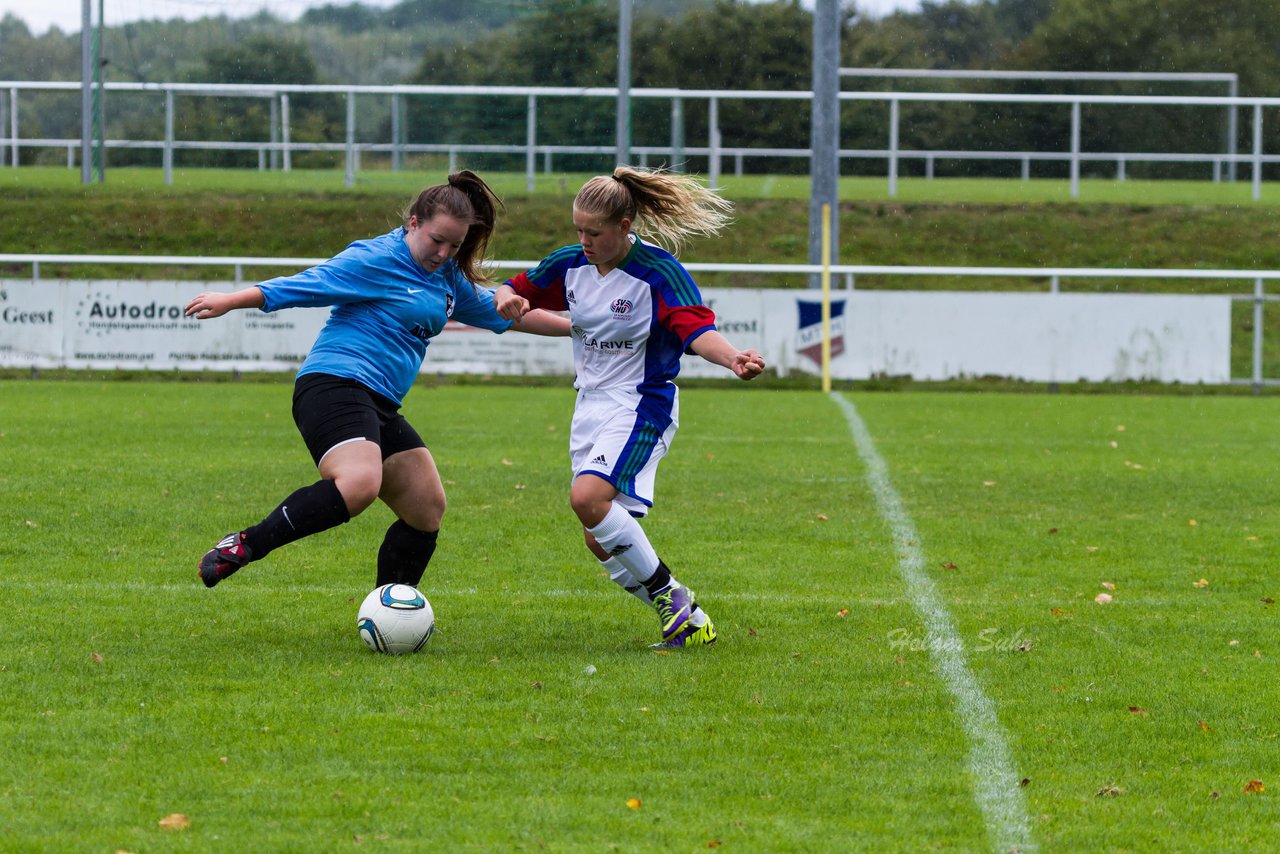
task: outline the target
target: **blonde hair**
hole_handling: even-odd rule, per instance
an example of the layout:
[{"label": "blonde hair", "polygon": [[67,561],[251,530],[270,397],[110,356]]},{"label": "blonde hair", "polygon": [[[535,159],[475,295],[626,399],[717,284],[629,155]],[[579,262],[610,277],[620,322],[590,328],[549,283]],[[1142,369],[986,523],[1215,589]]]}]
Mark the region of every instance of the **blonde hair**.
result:
[{"label": "blonde hair", "polygon": [[631,220],[634,231],[676,255],[692,238],[713,236],[732,223],[732,204],[691,176],[664,170],[619,166],[609,175],[596,176],[585,183],[574,199],[575,208],[606,223],[615,224],[626,218]]}]

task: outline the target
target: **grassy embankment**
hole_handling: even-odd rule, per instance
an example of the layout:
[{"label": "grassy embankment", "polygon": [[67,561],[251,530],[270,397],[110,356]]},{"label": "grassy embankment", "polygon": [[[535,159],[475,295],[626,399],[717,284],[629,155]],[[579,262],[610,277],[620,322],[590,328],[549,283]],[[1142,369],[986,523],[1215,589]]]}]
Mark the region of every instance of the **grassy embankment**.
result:
[{"label": "grassy embankment", "polygon": [[[1272,191],[1251,202],[1248,183],[1138,182],[1085,181],[1078,201],[1070,199],[1065,181],[903,180],[893,200],[883,179],[844,179],[839,220],[839,261],[860,264],[1050,267],[1273,269],[1280,267],[1280,245],[1274,238],[1280,212]],[[207,170],[178,171],[173,187],[164,187],[159,170],[113,170],[105,185],[81,187],[73,169],[22,168],[0,174],[0,252],[39,253],[326,257],[352,240],[396,226],[400,209],[421,185],[440,180],[441,172],[362,172],[352,188],[344,188],[342,172],[267,173]],[[790,264],[807,262],[808,221],[807,178],[725,177],[725,191],[737,204],[737,224],[722,236],[693,245],[685,254],[685,261]],[[522,175],[489,175],[507,205],[492,247],[494,258],[530,261],[575,238],[569,222],[569,202],[583,175],[540,176],[531,194]],[[859,277],[858,288],[1044,290],[1048,281],[1004,278]],[[1063,290],[1249,293],[1251,281],[1063,280]],[[113,265],[42,266],[44,276],[116,277],[121,275],[224,280],[233,274],[228,267],[151,267],[129,270]],[[1233,375],[1248,376],[1252,343],[1252,306],[1240,301],[1233,316]],[[798,275],[703,274],[698,277],[703,286],[804,287]],[[1266,375],[1280,375],[1280,312],[1270,311],[1266,324]],[[26,278],[29,265],[0,265],[0,276]],[[243,275],[250,280],[280,274],[279,269],[247,268]]]}]

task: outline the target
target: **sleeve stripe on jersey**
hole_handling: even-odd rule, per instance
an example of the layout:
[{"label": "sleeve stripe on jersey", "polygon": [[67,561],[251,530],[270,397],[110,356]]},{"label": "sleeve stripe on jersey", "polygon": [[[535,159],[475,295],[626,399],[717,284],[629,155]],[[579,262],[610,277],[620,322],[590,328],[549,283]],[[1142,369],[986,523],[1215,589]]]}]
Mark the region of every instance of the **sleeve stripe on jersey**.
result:
[{"label": "sleeve stripe on jersey", "polygon": [[688,272],[673,258],[660,256],[653,252],[646,246],[641,245],[642,253],[638,253],[637,260],[660,273],[681,303],[687,305],[696,305],[701,303],[700,294],[692,284]]},{"label": "sleeve stripe on jersey", "polygon": [[529,278],[536,280],[548,269],[565,263],[575,257],[582,251],[580,245],[561,247],[545,257],[533,270],[529,271]]}]

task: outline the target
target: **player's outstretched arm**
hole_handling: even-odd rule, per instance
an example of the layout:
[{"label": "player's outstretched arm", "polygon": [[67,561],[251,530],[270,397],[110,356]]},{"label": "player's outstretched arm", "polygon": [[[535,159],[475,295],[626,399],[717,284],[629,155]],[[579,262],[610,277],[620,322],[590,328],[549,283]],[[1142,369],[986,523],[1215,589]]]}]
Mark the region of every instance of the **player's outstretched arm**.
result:
[{"label": "player's outstretched arm", "polygon": [[695,338],[691,346],[692,351],[708,361],[731,370],[739,379],[750,380],[762,373],[766,366],[763,357],[754,349],[738,350],[719,331],[711,330]]},{"label": "player's outstretched arm", "polygon": [[236,292],[203,292],[191,300],[185,308],[185,315],[201,320],[215,318],[237,309],[260,308],[266,303],[260,287],[253,286]]},{"label": "player's outstretched arm", "polygon": [[532,334],[555,337],[565,337],[570,335],[571,324],[568,318],[559,314],[539,309],[532,309],[519,318],[513,321],[511,329]]},{"label": "player's outstretched arm", "polygon": [[503,319],[515,322],[520,320],[524,315],[530,311],[530,306],[528,300],[520,296],[508,284],[503,284],[496,289],[494,295],[494,303],[496,311]]}]

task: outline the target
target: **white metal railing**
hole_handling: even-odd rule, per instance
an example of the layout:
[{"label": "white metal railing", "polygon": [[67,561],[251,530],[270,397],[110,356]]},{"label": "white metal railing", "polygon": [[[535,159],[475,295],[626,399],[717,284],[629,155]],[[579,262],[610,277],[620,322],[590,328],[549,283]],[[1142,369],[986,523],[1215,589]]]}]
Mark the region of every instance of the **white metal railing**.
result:
[{"label": "white metal railing", "polygon": [[[552,156],[559,153],[593,154],[614,152],[613,146],[572,146],[539,144],[537,134],[537,101],[544,98],[617,98],[617,87],[458,86],[147,83],[104,83],[106,92],[153,92],[165,96],[165,136],[162,141],[106,140],[108,148],[160,148],[167,182],[171,184],[174,152],[193,149],[256,150],[263,169],[268,155],[290,170],[292,153],[302,151],[345,152],[347,185],[353,184],[361,152],[389,152],[393,168],[398,168],[404,153],[449,153],[452,161],[460,152],[525,153],[527,186],[532,190],[538,155],[543,157],[544,171],[550,171]],[[1260,199],[1263,164],[1280,162],[1280,157],[1263,151],[1263,109],[1280,107],[1280,97],[1059,94],[1017,94],[867,91],[839,93],[840,102],[878,102],[887,105],[889,127],[884,148],[841,149],[841,158],[886,160],[889,195],[896,196],[900,162],[907,160],[924,161],[928,177],[938,159],[1021,160],[1024,177],[1028,177],[1032,161],[1066,162],[1069,167],[1071,196],[1078,197],[1081,164],[1108,160],[1117,163],[1117,177],[1123,179],[1127,162],[1178,162],[1211,164],[1215,180],[1220,179],[1222,166],[1248,165],[1252,173],[1252,198]],[[1067,151],[946,151],[903,148],[900,143],[903,103],[940,103],[1058,105],[1070,111],[1070,143]],[[1234,134],[1222,152],[1086,152],[1081,147],[1081,125],[1084,106],[1125,106],[1224,107],[1233,117],[1241,108],[1251,112],[1252,151],[1236,154]],[[642,157],[657,156],[678,167],[689,154],[708,157],[710,182],[718,183],[724,157],[733,157],[740,173],[745,157],[810,157],[809,148],[756,148],[723,146],[719,126],[719,106],[722,101],[812,101],[811,91],[631,88],[632,99],[668,99],[673,109],[670,145],[631,148]],[[503,97],[523,97],[527,100],[525,140],[514,144],[413,144],[400,140],[404,97],[433,95]],[[272,103],[270,139],[259,142],[224,142],[177,140],[174,135],[174,97],[266,97]],[[290,97],[299,94],[342,94],[347,100],[345,142],[321,143],[292,140],[289,116]],[[8,152],[9,164],[17,167],[22,148],[68,146],[70,162],[79,139],[22,139],[19,130],[19,93],[25,91],[79,91],[78,81],[0,81],[0,94],[6,94],[7,122],[0,118],[0,153]],[[385,142],[357,141],[355,99],[362,96],[390,97],[392,140]],[[686,100],[706,101],[708,112],[708,140],[704,146],[685,146],[683,127]]]},{"label": "white metal railing", "polygon": [[[1046,281],[1050,293],[1060,293],[1063,279],[1220,280],[1247,282],[1253,284],[1250,292],[1228,295],[1232,301],[1252,303],[1252,345],[1250,378],[1232,378],[1233,384],[1249,384],[1258,389],[1265,385],[1280,385],[1280,377],[1271,378],[1263,376],[1263,308],[1265,303],[1280,301],[1280,294],[1267,294],[1266,282],[1280,281],[1280,270],[1123,268],[955,266],[837,264],[827,268],[833,276],[842,277],[847,290],[854,290],[857,276],[915,277],[919,276],[1013,278]],[[22,264],[32,266],[32,281],[42,281],[41,265],[63,264],[83,265],[232,267],[236,284],[243,283],[245,267],[306,268],[322,262],[327,258],[248,256],[189,256],[11,253],[0,253],[0,264]],[[795,275],[806,280],[825,271],[821,264],[772,264],[687,262],[683,265],[692,272]],[[496,260],[489,263],[492,268],[506,270],[527,270],[538,264],[537,260]]]}]

